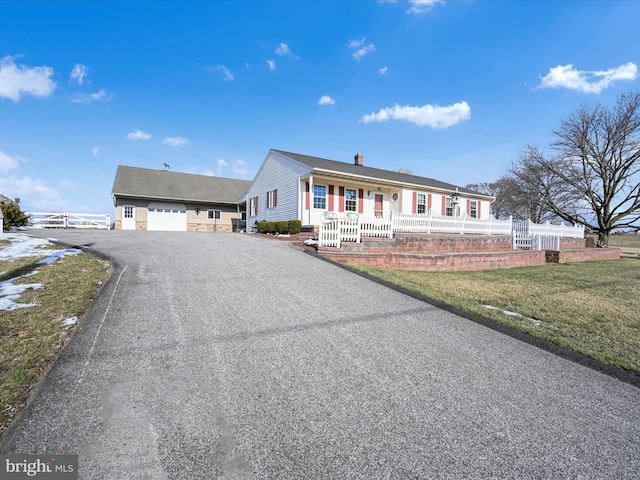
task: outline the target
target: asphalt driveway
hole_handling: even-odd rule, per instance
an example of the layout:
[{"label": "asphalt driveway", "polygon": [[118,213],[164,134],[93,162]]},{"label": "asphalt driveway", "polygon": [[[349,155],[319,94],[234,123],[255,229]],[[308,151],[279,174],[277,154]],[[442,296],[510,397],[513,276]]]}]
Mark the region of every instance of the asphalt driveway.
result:
[{"label": "asphalt driveway", "polygon": [[287,243],[236,234],[59,231],[38,233],[109,255],[116,263],[116,270],[48,376],[39,393],[17,425],[2,439],[1,453],[79,454],[81,479],[237,479],[252,478],[295,479],[390,478],[637,478],[640,471],[640,389],[632,386],[392,290],[299,251]]}]

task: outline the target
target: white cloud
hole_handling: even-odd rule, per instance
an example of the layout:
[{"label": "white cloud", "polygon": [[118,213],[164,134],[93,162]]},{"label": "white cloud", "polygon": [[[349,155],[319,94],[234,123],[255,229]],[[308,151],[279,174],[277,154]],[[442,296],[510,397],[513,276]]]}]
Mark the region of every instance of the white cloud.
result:
[{"label": "white cloud", "polygon": [[223,159],[217,159],[217,163],[218,167],[226,167],[228,166],[227,162]]},{"label": "white cloud", "polygon": [[348,47],[356,51],[351,55],[357,60],[359,60],[366,55],[371,52],[376,50],[375,46],[370,42],[366,45],[366,38],[363,37],[361,40],[350,40],[348,43]]},{"label": "white cloud", "polygon": [[614,81],[634,81],[638,76],[638,68],[636,64],[630,62],[615,68],[610,69],[603,71],[582,71],[574,69],[572,63],[564,66],[559,65],[550,69],[548,74],[541,79],[541,83],[538,88],[562,88],[581,91],[583,93],[593,93],[598,94],[603,90],[611,86]]},{"label": "white cloud", "polygon": [[326,95],[324,95],[319,99],[318,104],[319,105],[333,105],[335,104],[335,100],[330,96]]},{"label": "white cloud", "polygon": [[287,44],[283,43],[281,43],[274,52],[281,56],[288,55],[292,55],[292,53]]},{"label": "white cloud", "polygon": [[56,200],[60,198],[58,191],[45,185],[40,179],[33,179],[28,175],[21,178],[15,177],[0,178],[0,191],[9,192],[9,195],[13,198],[20,198],[22,202],[24,204],[26,199],[32,196],[37,197],[43,197],[50,200]]},{"label": "white cloud", "polygon": [[181,137],[166,137],[163,139],[163,143],[167,145],[175,147],[185,145],[189,143],[190,142],[186,139]]},{"label": "white cloud", "polygon": [[388,67],[386,66],[379,69],[378,73],[383,76],[386,76],[388,71]]},{"label": "white cloud", "polygon": [[85,76],[88,74],[88,69],[85,65],[79,64],[75,64],[70,74],[70,79],[77,81],[78,85],[83,85]]},{"label": "white cloud", "polygon": [[414,123],[419,126],[428,126],[435,129],[445,129],[462,121],[470,119],[471,114],[471,110],[468,104],[464,101],[448,106],[442,107],[442,106],[429,104],[419,107],[394,105],[394,107],[383,108],[377,113],[373,113],[362,117],[362,123],[383,122],[390,120],[402,120]]},{"label": "white cloud", "polygon": [[234,77],[230,70],[225,66],[223,65],[219,65],[215,66],[211,66],[209,67],[210,71],[217,72],[219,72],[223,74],[223,80],[226,81],[233,81]]},{"label": "white cloud", "polygon": [[126,137],[126,139],[133,141],[146,140],[150,140],[152,137],[152,135],[145,132],[141,130],[136,130],[133,132],[129,133]]},{"label": "white cloud", "polygon": [[276,48],[275,53],[280,56],[290,56],[297,60],[299,59],[299,56],[294,54],[293,53],[290,49],[286,43],[282,43]]},{"label": "white cloud", "polygon": [[89,94],[85,93],[77,94],[72,100],[73,103],[83,103],[87,104],[99,101],[109,101],[113,97],[112,93],[106,91],[106,89],[100,89],[98,92]]},{"label": "white cloud", "polygon": [[420,14],[428,12],[432,9],[433,6],[439,3],[445,3],[444,0],[410,0],[409,2],[411,6],[407,11],[407,13],[412,14]]},{"label": "white cloud", "polygon": [[246,167],[247,163],[243,160],[239,159],[235,161],[234,161],[232,169],[234,173],[238,174],[239,175],[245,175],[248,173],[248,169]]},{"label": "white cloud", "polygon": [[16,65],[14,61],[16,57],[6,56],[0,60],[0,98],[7,98],[12,100],[17,103],[23,94],[32,95],[38,97],[45,97],[50,95],[56,87],[55,83],[51,78],[54,72],[53,68],[45,66],[32,67],[28,67],[24,65]]},{"label": "white cloud", "polygon": [[270,71],[276,70],[275,69],[277,68],[274,60],[268,60],[266,61],[267,63]]},{"label": "white cloud", "polygon": [[95,146],[97,147],[94,147],[91,151],[94,156],[97,156],[98,154],[98,153],[100,146]]},{"label": "white cloud", "polygon": [[25,162],[26,160],[20,157],[15,156],[11,156],[0,151],[0,172],[7,172],[11,170],[18,169],[20,162]]}]

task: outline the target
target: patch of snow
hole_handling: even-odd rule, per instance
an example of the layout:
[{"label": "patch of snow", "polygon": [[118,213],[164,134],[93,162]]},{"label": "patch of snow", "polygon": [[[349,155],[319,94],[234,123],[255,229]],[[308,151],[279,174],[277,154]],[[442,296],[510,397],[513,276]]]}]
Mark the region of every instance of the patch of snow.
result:
[{"label": "patch of snow", "polygon": [[19,308],[23,308],[37,306],[37,304],[23,304],[17,303],[14,301],[19,299],[21,294],[26,291],[32,289],[39,289],[43,287],[43,283],[36,283],[15,285],[14,282],[22,277],[17,277],[0,282],[0,311],[11,311]]},{"label": "patch of snow", "polygon": [[32,256],[38,256],[49,253],[43,248],[52,244],[49,241],[45,239],[30,237],[22,234],[8,233],[3,236],[3,239],[9,240],[12,244],[5,246],[0,246],[0,260],[22,258]]},{"label": "patch of snow", "polygon": [[[43,248],[51,245],[50,241],[15,233],[5,233],[0,238],[11,241],[10,245],[0,245],[0,260],[5,260],[35,256],[39,256],[46,255],[46,257],[35,264],[39,265],[48,265],[65,256],[77,254],[81,251],[76,249],[55,250],[55,251]],[[15,285],[14,282],[21,278],[25,278],[37,274],[39,270],[35,270],[27,274],[4,281],[0,282],[0,311],[11,311],[16,309],[37,306],[37,304],[24,304],[16,302],[26,290],[43,288],[43,283],[35,283]]]},{"label": "patch of snow", "polygon": [[543,323],[539,320],[524,316],[523,315],[518,313],[500,309],[500,308],[489,305],[484,305],[484,307],[488,309],[501,311],[504,314],[509,316],[521,318],[527,320],[531,322],[536,326],[539,326]]},{"label": "patch of snow", "polygon": [[63,326],[69,326],[76,325],[78,321],[77,315],[69,318],[63,321]]},{"label": "patch of snow", "polygon": [[50,255],[43,259],[37,262],[36,264],[41,265],[48,265],[54,262],[59,259],[64,257],[68,255],[75,255],[81,252],[76,249],[67,249],[65,250],[53,251]]}]

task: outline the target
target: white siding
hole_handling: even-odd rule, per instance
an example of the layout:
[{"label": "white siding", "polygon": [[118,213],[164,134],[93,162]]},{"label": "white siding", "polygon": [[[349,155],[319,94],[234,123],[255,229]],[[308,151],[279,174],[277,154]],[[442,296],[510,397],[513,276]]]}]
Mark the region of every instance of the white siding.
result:
[{"label": "white siding", "polygon": [[[308,174],[312,168],[271,151],[261,167],[247,193],[247,228],[251,228],[255,221],[272,221],[300,219],[299,214],[299,195],[305,192],[299,192],[299,178]],[[277,207],[267,208],[267,192],[277,189]],[[251,216],[250,206],[251,198],[258,196],[258,215]]]}]

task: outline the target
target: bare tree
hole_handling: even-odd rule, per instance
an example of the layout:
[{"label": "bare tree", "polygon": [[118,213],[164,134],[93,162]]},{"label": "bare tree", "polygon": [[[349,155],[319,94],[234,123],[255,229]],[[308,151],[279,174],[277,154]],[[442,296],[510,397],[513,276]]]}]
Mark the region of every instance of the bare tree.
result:
[{"label": "bare tree", "polygon": [[546,220],[550,220],[555,217],[545,205],[540,190],[540,178],[536,171],[523,153],[521,161],[513,165],[507,173],[494,182],[489,183],[469,184],[465,188],[487,195],[495,196],[495,200],[491,205],[492,214],[497,218],[505,219],[511,216],[516,219],[530,219],[536,223],[540,223]]},{"label": "bare tree", "polygon": [[559,128],[553,132],[555,139],[551,145],[553,156],[545,157],[537,148],[529,146],[521,158],[519,166],[525,170],[530,169],[536,179],[541,197],[537,201],[542,207],[563,220],[582,225],[598,234],[598,246],[607,246],[610,232],[618,228],[637,228],[640,221],[640,93],[621,94],[614,106],[609,108],[599,104],[593,107],[583,106],[562,122]]},{"label": "bare tree", "polygon": [[392,169],[390,170],[399,173],[401,173],[410,175],[414,175],[414,171],[408,168],[401,167],[399,168]]}]

